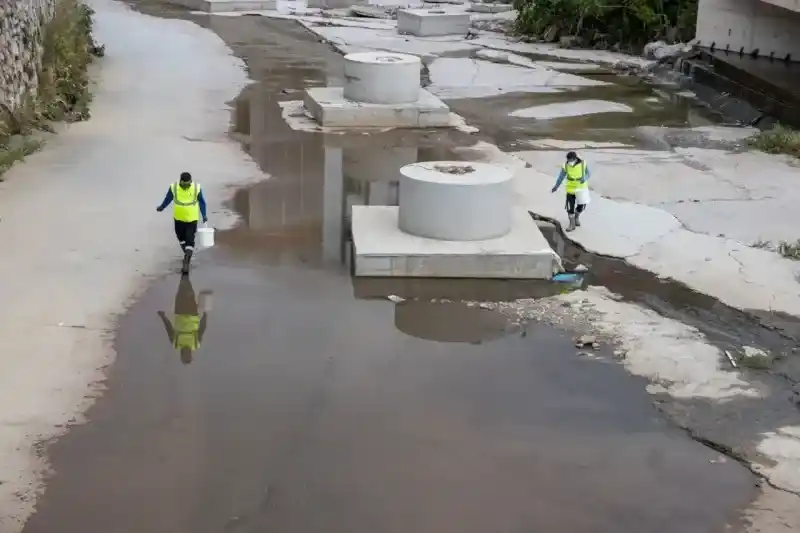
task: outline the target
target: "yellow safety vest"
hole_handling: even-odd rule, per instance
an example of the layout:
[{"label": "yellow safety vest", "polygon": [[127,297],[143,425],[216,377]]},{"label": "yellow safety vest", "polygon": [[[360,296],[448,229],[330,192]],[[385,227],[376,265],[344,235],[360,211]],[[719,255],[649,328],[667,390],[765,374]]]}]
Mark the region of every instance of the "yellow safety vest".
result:
[{"label": "yellow safety vest", "polygon": [[564,165],[563,169],[566,174],[566,192],[569,194],[574,194],[577,190],[588,188],[588,183],[580,181],[585,177],[586,162],[582,161],[576,165]]},{"label": "yellow safety vest", "polygon": [[171,187],[174,205],[174,219],[178,221],[187,222],[197,222],[200,218],[200,212],[198,199],[200,192],[200,187],[197,183],[193,183],[188,189],[182,189],[178,183],[173,183]]},{"label": "yellow safety vest", "polygon": [[174,326],[175,331],[174,340],[174,346],[176,349],[189,348],[194,351],[199,347],[199,337],[200,317],[197,315],[175,315]]}]

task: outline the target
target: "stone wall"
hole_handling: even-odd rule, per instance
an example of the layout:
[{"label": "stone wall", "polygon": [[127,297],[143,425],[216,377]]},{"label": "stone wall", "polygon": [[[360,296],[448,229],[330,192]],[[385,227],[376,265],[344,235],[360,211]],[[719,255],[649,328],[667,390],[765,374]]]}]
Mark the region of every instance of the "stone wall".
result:
[{"label": "stone wall", "polygon": [[4,104],[13,110],[19,106],[28,92],[37,90],[38,85],[38,74],[41,64],[44,26],[52,19],[57,0],[0,0],[0,104]]}]

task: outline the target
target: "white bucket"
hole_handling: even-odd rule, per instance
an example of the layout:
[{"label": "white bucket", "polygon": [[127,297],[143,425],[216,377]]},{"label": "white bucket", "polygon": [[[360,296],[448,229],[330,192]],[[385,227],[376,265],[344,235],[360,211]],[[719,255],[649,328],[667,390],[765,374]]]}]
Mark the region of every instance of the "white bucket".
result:
[{"label": "white bucket", "polygon": [[205,313],[212,311],[213,293],[209,290],[203,290],[198,294],[197,301],[198,308]]},{"label": "white bucket", "polygon": [[197,230],[197,244],[200,249],[214,247],[214,228],[206,226],[203,226]]},{"label": "white bucket", "polygon": [[[591,202],[590,193],[588,187],[581,189],[577,190],[575,194],[576,196],[576,203],[579,205],[587,205]],[[213,237],[212,240],[213,243]]]}]

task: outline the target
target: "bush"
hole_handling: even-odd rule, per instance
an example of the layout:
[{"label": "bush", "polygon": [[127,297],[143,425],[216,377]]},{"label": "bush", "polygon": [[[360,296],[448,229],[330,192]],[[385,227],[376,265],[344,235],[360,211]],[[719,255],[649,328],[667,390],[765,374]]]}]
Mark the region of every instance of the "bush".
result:
[{"label": "bush", "polygon": [[800,157],[800,132],[779,124],[769,130],[762,131],[752,136],[748,141],[751,146],[766,153],[777,154],[788,154],[796,157]]},{"label": "bush", "polygon": [[92,35],[92,9],[76,0],[59,0],[53,18],[43,29],[44,38],[41,70],[39,74],[39,87],[36,94],[29,94],[18,108],[13,110],[4,105],[0,105],[0,175],[16,162],[33,152],[42,144],[41,140],[25,138],[38,130],[50,131],[49,121],[69,121],[84,120],[88,118],[91,95],[89,83],[88,68],[94,57],[104,55],[103,47],[95,45]]},{"label": "bush", "polygon": [[86,120],[89,116],[89,104],[91,100],[89,85],[88,68],[94,57],[103,55],[103,49],[95,44],[92,35],[92,9],[76,0],[61,0],[57,5],[55,16],[45,30],[43,62],[38,97],[38,109],[46,120]]},{"label": "bush", "polygon": [[551,39],[561,35],[579,36],[587,43],[617,44],[624,49],[638,49],[649,41],[660,39],[668,41],[687,41],[694,38],[698,0],[513,0],[518,13],[515,29],[520,34],[540,39],[547,34]]}]

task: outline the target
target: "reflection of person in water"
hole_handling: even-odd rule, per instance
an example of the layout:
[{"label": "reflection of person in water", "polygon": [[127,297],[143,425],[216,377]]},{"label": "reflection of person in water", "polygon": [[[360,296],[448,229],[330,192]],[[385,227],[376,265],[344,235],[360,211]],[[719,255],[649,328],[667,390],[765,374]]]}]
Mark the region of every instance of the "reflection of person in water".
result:
[{"label": "reflection of person in water", "polygon": [[[172,323],[163,311],[158,312],[173,346],[180,354],[181,361],[185,364],[191,363],[195,352],[201,344],[206,327],[207,315],[205,308],[201,312],[189,277],[183,276],[180,281],[174,304],[174,317]],[[204,296],[207,292],[203,291],[200,295]]]}]

